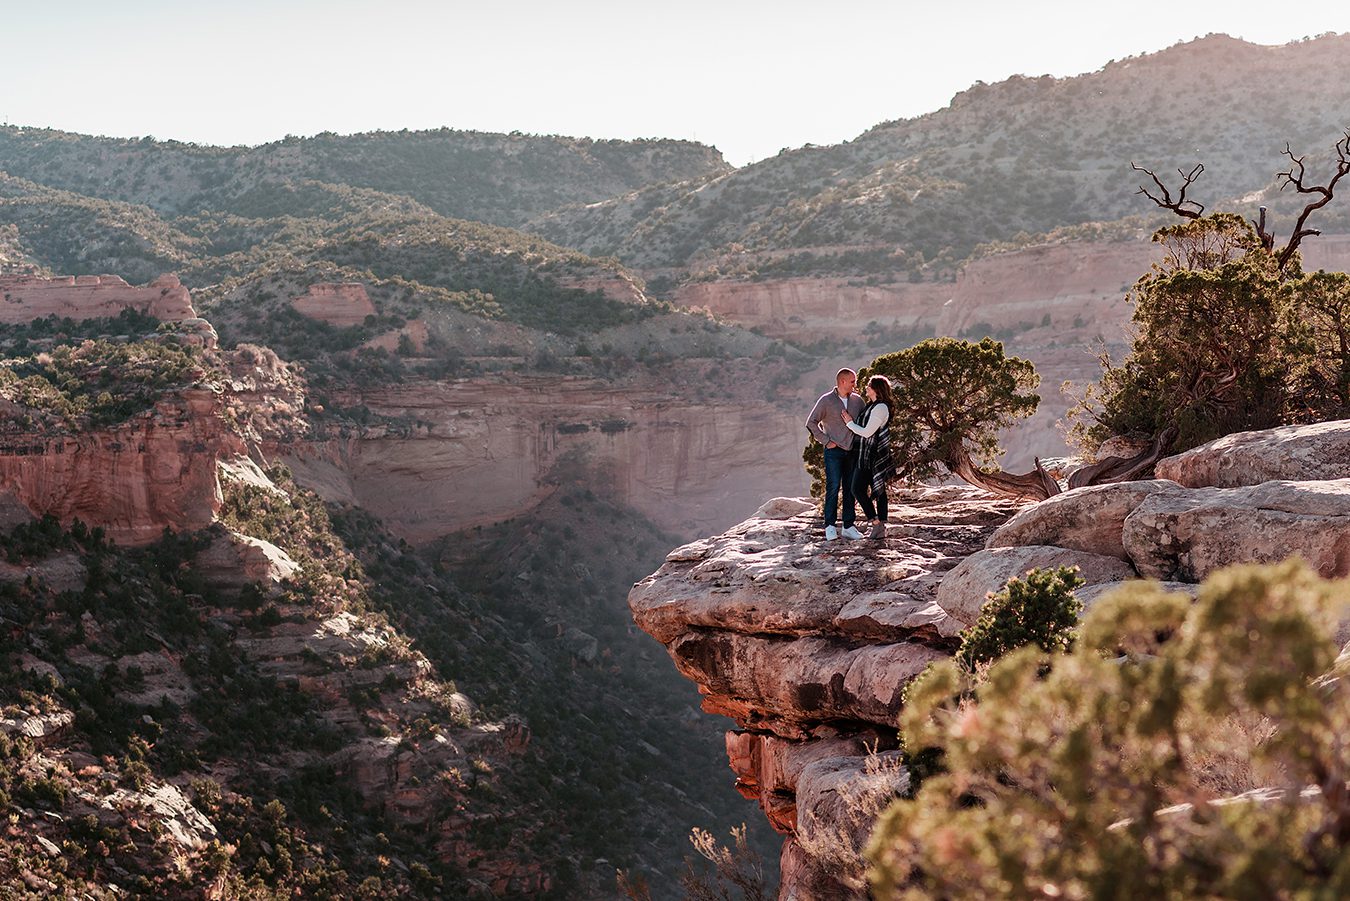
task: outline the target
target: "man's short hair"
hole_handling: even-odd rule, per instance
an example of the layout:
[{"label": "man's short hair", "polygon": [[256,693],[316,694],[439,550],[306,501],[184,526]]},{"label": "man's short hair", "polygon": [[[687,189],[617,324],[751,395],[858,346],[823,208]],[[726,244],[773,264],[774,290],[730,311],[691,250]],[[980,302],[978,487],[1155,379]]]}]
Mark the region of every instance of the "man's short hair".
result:
[{"label": "man's short hair", "polygon": [[849,368],[841,368],[836,374],[836,384],[846,374],[853,376],[856,381],[856,372]]}]

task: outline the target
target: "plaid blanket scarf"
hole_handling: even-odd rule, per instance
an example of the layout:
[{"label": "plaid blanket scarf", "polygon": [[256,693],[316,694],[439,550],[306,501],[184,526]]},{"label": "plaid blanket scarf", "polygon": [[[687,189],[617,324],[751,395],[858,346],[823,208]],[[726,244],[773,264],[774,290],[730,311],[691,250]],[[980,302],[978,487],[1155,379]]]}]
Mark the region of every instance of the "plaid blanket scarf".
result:
[{"label": "plaid blanket scarf", "polygon": [[[858,465],[870,474],[871,487],[874,493],[884,493],[888,481],[894,477],[895,471],[890,442],[890,421],[871,437],[862,439]],[[880,400],[867,405],[859,419],[860,426],[865,427],[868,419],[875,407],[881,405]],[[889,412],[894,417],[894,411]]]}]

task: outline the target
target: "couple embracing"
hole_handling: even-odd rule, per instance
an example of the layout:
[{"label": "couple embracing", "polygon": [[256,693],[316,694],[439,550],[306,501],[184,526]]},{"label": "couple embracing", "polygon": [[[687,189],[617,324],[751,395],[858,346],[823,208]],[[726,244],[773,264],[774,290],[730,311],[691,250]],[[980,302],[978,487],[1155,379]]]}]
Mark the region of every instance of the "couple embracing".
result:
[{"label": "couple embracing", "polygon": [[[865,388],[866,400],[855,391],[857,376],[853,370],[845,368],[836,373],[836,386],[817,401],[805,423],[813,438],[824,446],[825,495],[824,508],[825,538],[830,541],[842,537],[856,540],[865,537],[855,526],[855,499],[872,524],[869,539],[885,538],[888,513],[886,485],[895,473],[891,452],[889,423],[894,404],[890,382],[882,375],[871,375]],[[840,490],[843,494],[842,532],[836,526]]]}]

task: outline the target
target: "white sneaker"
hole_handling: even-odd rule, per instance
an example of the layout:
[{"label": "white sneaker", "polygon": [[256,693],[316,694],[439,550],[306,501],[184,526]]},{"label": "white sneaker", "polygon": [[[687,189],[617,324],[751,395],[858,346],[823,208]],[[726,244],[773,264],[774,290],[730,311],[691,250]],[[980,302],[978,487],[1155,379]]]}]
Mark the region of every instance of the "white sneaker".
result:
[{"label": "white sneaker", "polygon": [[855,527],[850,526],[843,529],[841,533],[843,537],[852,540],[860,540],[864,537],[862,533],[858,531]]},{"label": "white sneaker", "polygon": [[825,537],[827,541],[831,541],[836,540],[839,536],[838,529],[834,526],[827,526],[825,530]]}]

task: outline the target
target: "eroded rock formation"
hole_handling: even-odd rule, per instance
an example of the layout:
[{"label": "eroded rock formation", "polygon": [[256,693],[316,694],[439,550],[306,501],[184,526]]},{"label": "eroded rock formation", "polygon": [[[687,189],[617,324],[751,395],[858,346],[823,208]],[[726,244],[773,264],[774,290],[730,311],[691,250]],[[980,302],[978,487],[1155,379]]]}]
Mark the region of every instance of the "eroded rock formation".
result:
[{"label": "eroded rock formation", "polygon": [[[1167,590],[1195,593],[1196,583],[1220,567],[1238,563],[1275,562],[1298,553],[1325,577],[1350,576],[1350,479],[1343,476],[1348,421],[1232,436],[1159,463],[1158,469],[1194,486],[1163,479],[1075,489],[1034,505],[1020,505],[961,486],[894,490],[889,536],[881,542],[824,542],[814,504],[778,498],[728,532],[672,550],[662,568],[635,586],[628,600],[636,623],[666,645],[678,669],[699,686],[704,709],[736,721],[726,743],[737,790],[759,802],[772,826],[786,836],[781,862],[781,899],[865,898],[860,851],[874,815],[905,785],[905,774],[892,753],[904,686],[930,662],[953,652],[959,631],[974,622],[989,594],[1032,567],[1077,565],[1088,582],[1078,596],[1088,607],[1112,589],[1138,576],[1160,579]],[[1236,487],[1216,487],[1206,482],[1242,483],[1244,474],[1287,476]]]},{"label": "eroded rock formation", "polygon": [[305,294],[292,298],[291,305],[298,312],[310,318],[339,327],[348,327],[362,324],[367,316],[373,316],[377,312],[362,282],[345,283],[316,283],[309,286]]},{"label": "eroded rock formation", "polygon": [[[731,717],[737,724],[726,740],[739,791],[758,800],[775,828],[787,836],[783,853],[781,898],[860,897],[857,825],[829,813],[850,773],[859,780],[867,775],[869,753],[894,749],[901,688],[928,664],[953,650],[951,619],[935,600],[943,575],[983,547],[992,531],[1018,509],[1018,504],[961,486],[896,493],[890,536],[882,543],[824,542],[814,505],[780,501],[725,533],[672,551],[662,569],[636,585],[628,598],[636,623],[665,643],[680,670],[698,684],[705,710]],[[899,778],[894,770],[872,764],[880,779]]]},{"label": "eroded rock formation", "polygon": [[55,436],[9,432],[0,440],[0,490],[12,493],[33,515],[53,514],[66,525],[76,519],[104,529],[111,541],[135,546],[156,541],[166,527],[176,531],[195,531],[211,524],[221,503],[215,461],[237,445],[224,426],[220,393],[210,388],[193,388],[166,397],[148,411],[112,428]]},{"label": "eroded rock formation", "polygon": [[752,509],[777,486],[807,487],[799,459],[804,430],[796,415],[734,398],[702,402],[673,395],[668,385],[627,384],[582,377],[515,376],[508,380],[481,378],[440,381],[413,379],[340,395],[345,406],[363,405],[383,420],[354,433],[278,448],[302,482],[328,499],[359,503],[415,544],[478,524],[493,524],[530,508],[555,489],[550,483],[555,467],[593,467],[617,496],[665,528],[689,535],[719,527]]},{"label": "eroded rock formation", "polygon": [[168,322],[198,318],[187,290],[174,275],[163,275],[144,286],[131,286],[122,278],[112,275],[45,277],[33,276],[0,276],[0,323],[17,324],[51,316],[77,320],[116,316],[128,308]]}]

